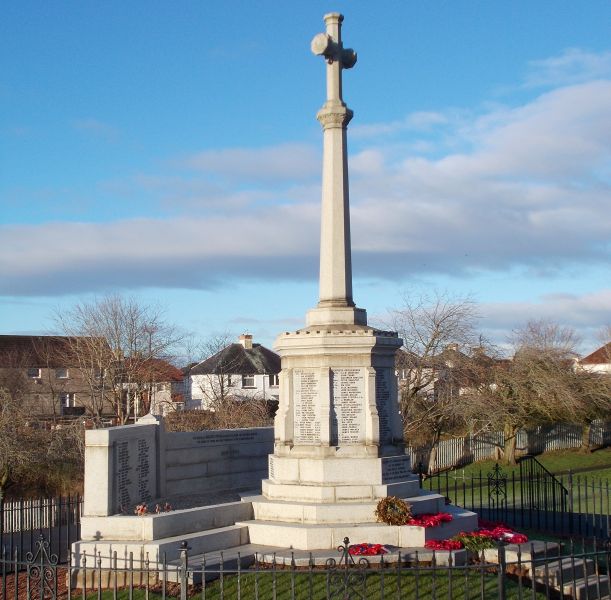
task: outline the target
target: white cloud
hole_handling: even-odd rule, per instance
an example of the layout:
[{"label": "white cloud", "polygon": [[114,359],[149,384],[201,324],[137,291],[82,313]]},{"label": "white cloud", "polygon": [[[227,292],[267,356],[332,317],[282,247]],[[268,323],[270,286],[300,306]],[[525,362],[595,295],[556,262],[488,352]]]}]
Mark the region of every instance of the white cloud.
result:
[{"label": "white cloud", "polygon": [[596,53],[577,48],[568,48],[561,55],[541,60],[532,61],[529,65],[530,71],[525,83],[526,87],[545,86],[554,86],[578,83],[611,76],[611,51]]},{"label": "white cloud", "polygon": [[584,294],[561,294],[545,295],[531,301],[485,303],[478,306],[482,317],[481,324],[488,337],[501,344],[506,341],[512,331],[522,326],[529,320],[545,320],[562,323],[579,331],[583,339],[580,350],[584,353],[590,352],[600,345],[600,333],[604,325],[611,323],[611,288]]},{"label": "white cloud", "polygon": [[[518,107],[495,106],[479,116],[444,117],[432,112],[410,115],[402,122],[406,131],[418,127],[443,126],[442,152],[434,158],[418,154],[409,142],[387,146],[374,137],[351,161],[352,234],[355,274],[400,281],[422,274],[447,273],[460,276],[482,271],[502,271],[519,266],[546,273],[571,267],[609,264],[611,231],[611,81],[592,81],[552,90]],[[314,279],[317,270],[320,160],[320,150],[305,144],[288,144],[257,149],[238,148],[204,152],[183,160],[170,174],[137,175],[135,184],[175,208],[172,219],[128,219],[111,223],[51,223],[34,226],[4,226],[0,232],[0,290],[7,294],[56,294],[118,286],[210,287],[236,277]],[[397,124],[379,127],[381,138]]]},{"label": "white cloud", "polygon": [[428,132],[437,127],[448,123],[449,117],[441,112],[427,111],[418,111],[408,115],[403,119],[390,122],[385,122],[369,124],[362,124],[354,125],[351,129],[351,135],[356,138],[366,138],[383,136],[391,134],[396,134],[407,131],[422,132]]}]

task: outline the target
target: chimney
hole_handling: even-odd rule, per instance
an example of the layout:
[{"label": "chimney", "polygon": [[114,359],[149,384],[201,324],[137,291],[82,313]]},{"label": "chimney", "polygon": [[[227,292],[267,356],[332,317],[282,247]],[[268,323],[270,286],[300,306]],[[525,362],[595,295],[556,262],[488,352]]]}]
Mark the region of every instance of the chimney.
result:
[{"label": "chimney", "polygon": [[253,345],[252,340],[252,335],[250,334],[243,334],[239,336],[239,343],[246,349],[252,349]]}]

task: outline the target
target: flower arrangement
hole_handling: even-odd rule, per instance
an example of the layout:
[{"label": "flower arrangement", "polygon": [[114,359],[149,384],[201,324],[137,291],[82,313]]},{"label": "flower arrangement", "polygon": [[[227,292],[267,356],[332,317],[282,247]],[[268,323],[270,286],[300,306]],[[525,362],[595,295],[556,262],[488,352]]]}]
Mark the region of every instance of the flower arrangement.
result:
[{"label": "flower arrangement", "polygon": [[425,543],[425,547],[434,550],[454,550],[464,548],[474,553],[479,553],[484,549],[496,547],[497,542],[504,542],[508,543],[519,544],[528,542],[528,537],[524,534],[516,532],[511,528],[499,523],[486,522],[480,521],[480,527],[477,531],[471,532],[462,532],[450,539],[446,540],[430,540]]},{"label": "flower arrangement", "polygon": [[[147,503],[141,503],[136,506],[134,510],[134,514],[138,516],[142,516],[146,515],[150,513]],[[173,510],[171,505],[166,502],[163,504],[156,504],[153,511],[157,514]]]},{"label": "flower arrangement", "polygon": [[406,524],[413,526],[419,526],[427,528],[437,526],[443,523],[452,521],[453,517],[448,513],[441,512],[434,514],[424,514],[410,517]]},{"label": "flower arrangement", "polygon": [[148,514],[148,507],[145,503],[141,503],[136,506],[134,510],[134,514],[141,516]]},{"label": "flower arrangement", "polygon": [[402,499],[395,496],[389,496],[379,500],[375,513],[378,522],[383,522],[389,525],[406,525],[412,517],[411,509],[411,505]]},{"label": "flower arrangement", "polygon": [[462,542],[453,538],[454,539],[440,540],[430,540],[425,543],[425,547],[429,549],[438,550],[456,550],[461,549],[464,547]]},{"label": "flower arrangement", "polygon": [[387,553],[388,551],[382,544],[359,543],[350,546],[348,550],[350,555],[367,556],[382,555]]},{"label": "flower arrangement", "polygon": [[478,554],[483,550],[496,547],[496,543],[494,539],[487,534],[482,534],[477,531],[468,533],[462,532],[452,538],[452,539],[461,543],[462,547],[473,553]]}]

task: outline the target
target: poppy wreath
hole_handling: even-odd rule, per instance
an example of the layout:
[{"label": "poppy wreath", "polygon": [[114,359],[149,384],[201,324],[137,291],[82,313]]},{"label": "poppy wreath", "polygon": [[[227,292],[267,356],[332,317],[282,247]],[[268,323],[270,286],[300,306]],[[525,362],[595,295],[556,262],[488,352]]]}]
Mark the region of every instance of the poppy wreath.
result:
[{"label": "poppy wreath", "polygon": [[378,522],[383,522],[389,525],[405,525],[412,518],[411,505],[402,499],[395,496],[389,496],[382,499],[378,502],[375,514]]},{"label": "poppy wreath", "polygon": [[435,550],[458,550],[463,548],[463,544],[461,541],[454,539],[449,539],[445,540],[430,540],[425,543],[425,548]]},{"label": "poppy wreath", "polygon": [[424,527],[426,528],[435,527],[443,523],[449,522],[453,520],[453,516],[448,513],[439,512],[435,514],[424,514],[411,517],[407,522],[407,525]]},{"label": "poppy wreath", "polygon": [[386,554],[388,552],[386,548],[381,544],[359,543],[350,546],[348,550],[350,555],[366,556],[370,556]]}]

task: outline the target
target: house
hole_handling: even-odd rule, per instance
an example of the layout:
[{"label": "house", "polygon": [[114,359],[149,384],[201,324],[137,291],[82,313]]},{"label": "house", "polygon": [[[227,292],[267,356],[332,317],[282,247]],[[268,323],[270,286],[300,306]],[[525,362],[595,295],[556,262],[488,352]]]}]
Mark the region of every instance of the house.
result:
[{"label": "house", "polygon": [[489,377],[493,368],[507,364],[508,359],[501,359],[488,356],[482,347],[471,348],[469,355],[462,351],[457,344],[448,344],[439,352],[430,356],[420,357],[415,353],[402,349],[397,353],[396,362],[396,367],[399,389],[405,392],[409,392],[409,396],[416,395],[423,396],[431,400],[437,399],[443,396],[450,397],[466,393],[479,385]]},{"label": "house", "polygon": [[224,399],[258,399],[279,401],[279,375],[281,368],[280,356],[260,344],[253,343],[252,335],[242,334],[237,343],[230,344],[209,358],[192,366],[188,372],[189,381],[188,385],[189,393],[185,407],[189,409],[201,409],[214,410]]},{"label": "house", "polygon": [[149,413],[163,416],[169,413],[184,408],[185,398],[185,382],[183,372],[167,361],[159,358],[152,358],[138,359],[128,359],[128,364],[126,369],[130,374],[132,381],[124,384],[133,397],[134,413],[139,416]]},{"label": "house", "polygon": [[99,402],[101,398],[102,413],[108,414],[110,407],[105,405],[103,398],[103,391],[98,390],[95,381],[82,370],[74,353],[75,342],[83,338],[56,336],[0,335],[0,387],[7,389],[9,393],[21,396],[32,416],[39,419],[49,419],[77,417],[91,412],[92,398]]},{"label": "house", "polygon": [[609,342],[604,345],[585,357],[577,361],[577,368],[589,371],[594,373],[611,374],[611,342]]}]

